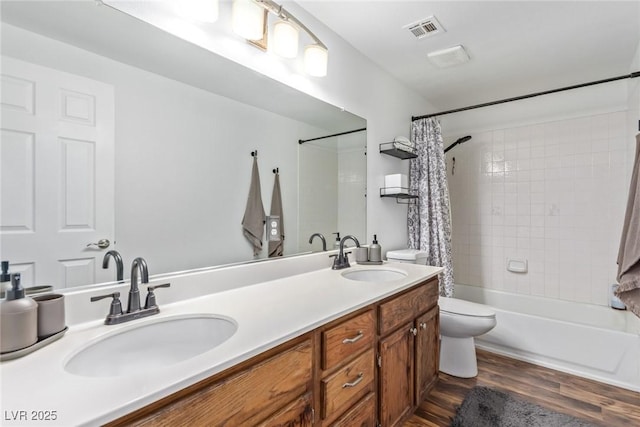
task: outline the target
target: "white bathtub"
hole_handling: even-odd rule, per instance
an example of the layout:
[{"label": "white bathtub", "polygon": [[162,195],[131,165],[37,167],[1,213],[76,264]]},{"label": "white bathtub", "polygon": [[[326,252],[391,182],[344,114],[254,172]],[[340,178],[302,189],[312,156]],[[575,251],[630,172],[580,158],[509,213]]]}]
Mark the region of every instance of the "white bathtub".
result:
[{"label": "white bathtub", "polygon": [[496,309],[497,325],[492,331],[475,339],[477,347],[547,367],[636,391],[640,391],[640,319],[628,311],[620,311],[605,307],[485,289],[480,287],[456,284],[454,297],[489,305]]}]

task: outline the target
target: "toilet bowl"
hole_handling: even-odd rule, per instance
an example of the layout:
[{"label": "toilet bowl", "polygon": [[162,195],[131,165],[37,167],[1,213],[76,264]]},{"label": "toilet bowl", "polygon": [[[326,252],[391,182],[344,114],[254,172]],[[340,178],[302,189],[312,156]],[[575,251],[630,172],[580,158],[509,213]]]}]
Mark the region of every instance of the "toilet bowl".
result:
[{"label": "toilet bowl", "polygon": [[[439,297],[440,317],[440,353],[439,370],[450,375],[463,378],[469,378],[477,376],[477,362],[475,348],[474,337],[487,333],[496,326],[496,315],[492,308],[488,306],[463,300],[447,297]],[[427,252],[411,249],[403,249],[387,252],[387,261],[421,264],[426,264]]]},{"label": "toilet bowl", "polygon": [[439,370],[450,375],[463,378],[472,378],[478,375],[474,337],[487,333],[496,326],[496,319],[495,312],[489,307],[484,305],[458,299],[446,297],[440,297],[438,302],[440,309],[440,333],[441,337]]}]

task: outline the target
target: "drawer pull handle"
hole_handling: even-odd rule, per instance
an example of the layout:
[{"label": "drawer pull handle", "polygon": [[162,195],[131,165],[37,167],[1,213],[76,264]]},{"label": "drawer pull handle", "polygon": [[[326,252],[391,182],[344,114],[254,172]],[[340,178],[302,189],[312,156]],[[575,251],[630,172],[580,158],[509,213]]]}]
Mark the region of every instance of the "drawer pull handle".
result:
[{"label": "drawer pull handle", "polygon": [[418,331],[417,332],[417,328],[410,328],[409,333],[414,335],[415,336],[416,336]]},{"label": "drawer pull handle", "polygon": [[351,338],[347,338],[342,341],[343,344],[349,344],[354,343],[358,341],[364,337],[364,335],[362,331],[358,331],[357,335],[355,337]]},{"label": "drawer pull handle", "polygon": [[342,386],[342,388],[347,388],[354,387],[360,383],[363,379],[363,374],[362,372],[358,374],[358,378],[355,381],[351,382],[344,383]]},{"label": "drawer pull handle", "polygon": [[421,324],[419,325],[421,329],[426,329],[427,325],[426,322],[421,322],[423,323],[419,323]]}]

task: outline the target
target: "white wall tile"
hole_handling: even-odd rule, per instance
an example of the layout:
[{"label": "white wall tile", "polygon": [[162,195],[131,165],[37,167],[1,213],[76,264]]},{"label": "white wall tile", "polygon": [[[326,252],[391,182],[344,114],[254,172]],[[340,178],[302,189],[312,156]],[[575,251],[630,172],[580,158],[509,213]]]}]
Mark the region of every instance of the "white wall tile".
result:
[{"label": "white wall tile", "polygon": [[[623,111],[522,127],[496,130],[480,134],[475,149],[466,151],[468,164],[476,164],[477,168],[465,167],[465,180],[450,181],[453,212],[464,212],[455,216],[452,241],[460,243],[454,251],[454,273],[457,281],[512,292],[604,305],[608,305],[608,286],[615,280],[616,268],[615,262],[626,201],[634,145],[628,136],[627,113]],[[530,270],[525,275],[506,271],[506,257],[528,258]]]}]

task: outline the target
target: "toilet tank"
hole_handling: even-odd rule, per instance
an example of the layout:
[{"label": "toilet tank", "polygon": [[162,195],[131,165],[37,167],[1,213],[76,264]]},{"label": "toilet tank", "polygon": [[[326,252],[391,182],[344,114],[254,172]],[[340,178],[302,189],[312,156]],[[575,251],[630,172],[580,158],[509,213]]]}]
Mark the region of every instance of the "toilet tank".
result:
[{"label": "toilet tank", "polygon": [[393,262],[407,263],[418,264],[426,265],[427,259],[427,252],[414,249],[402,249],[398,250],[388,251],[386,255],[388,261]]}]

